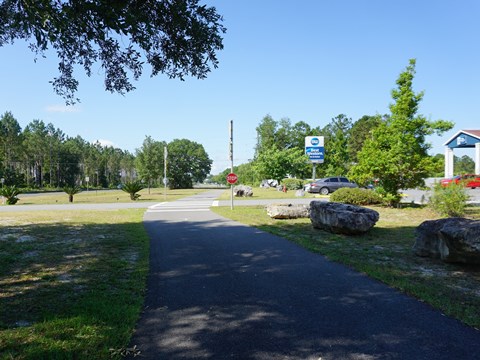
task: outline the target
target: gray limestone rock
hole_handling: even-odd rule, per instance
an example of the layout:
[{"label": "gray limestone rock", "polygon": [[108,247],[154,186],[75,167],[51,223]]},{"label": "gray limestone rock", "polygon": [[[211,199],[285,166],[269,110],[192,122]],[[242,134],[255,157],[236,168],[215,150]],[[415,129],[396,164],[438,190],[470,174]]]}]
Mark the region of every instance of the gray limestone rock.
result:
[{"label": "gray limestone rock", "polygon": [[309,218],[309,206],[301,204],[297,205],[289,204],[272,204],[267,206],[267,214],[272,218],[281,219]]},{"label": "gray limestone rock", "polygon": [[379,218],[379,213],[374,210],[358,206],[340,203],[330,202],[312,201],[310,204],[310,217],[313,227],[335,233],[353,235],[365,233],[375,225]]},{"label": "gray limestone rock", "polygon": [[413,248],[414,253],[419,256],[437,258],[447,262],[454,262],[474,264],[480,264],[480,221],[461,218],[450,218],[426,221],[419,225],[416,231],[416,239]]},{"label": "gray limestone rock", "polygon": [[244,185],[238,185],[233,188],[234,196],[239,197],[249,197],[253,196],[253,192],[252,187]]}]

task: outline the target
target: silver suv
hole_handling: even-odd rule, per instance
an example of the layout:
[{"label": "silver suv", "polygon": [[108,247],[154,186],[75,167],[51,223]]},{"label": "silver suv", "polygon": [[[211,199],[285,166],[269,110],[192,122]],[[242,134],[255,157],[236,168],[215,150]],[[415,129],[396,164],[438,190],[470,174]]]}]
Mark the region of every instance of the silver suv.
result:
[{"label": "silver suv", "polygon": [[332,192],[340,188],[344,187],[355,188],[359,186],[355,183],[350,181],[345,177],[329,177],[327,178],[320,179],[314,182],[310,183],[310,187],[308,188],[308,192],[313,193],[319,193],[323,195],[327,195]]}]

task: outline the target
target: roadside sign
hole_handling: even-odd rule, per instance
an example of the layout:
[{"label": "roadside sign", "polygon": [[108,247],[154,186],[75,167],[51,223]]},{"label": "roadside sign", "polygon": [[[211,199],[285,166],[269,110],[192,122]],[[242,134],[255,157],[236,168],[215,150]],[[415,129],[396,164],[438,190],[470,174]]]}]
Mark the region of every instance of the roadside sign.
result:
[{"label": "roadside sign", "polygon": [[306,136],[305,139],[305,152],[309,158],[310,162],[315,163],[324,163],[324,136]]},{"label": "roadside sign", "polygon": [[238,180],[238,178],[236,174],[234,173],[229,173],[226,178],[227,182],[230,184],[235,184]]}]

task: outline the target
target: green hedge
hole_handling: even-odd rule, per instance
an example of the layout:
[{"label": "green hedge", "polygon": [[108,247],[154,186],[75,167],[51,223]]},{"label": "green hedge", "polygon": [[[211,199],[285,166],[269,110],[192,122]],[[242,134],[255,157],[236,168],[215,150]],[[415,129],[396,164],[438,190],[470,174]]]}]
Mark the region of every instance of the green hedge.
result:
[{"label": "green hedge", "polygon": [[383,199],[379,194],[372,190],[365,189],[359,188],[341,188],[330,195],[330,201],[343,203],[355,205],[366,205],[379,204],[383,203]]},{"label": "green hedge", "polygon": [[286,186],[287,190],[295,190],[302,189],[303,187],[303,181],[302,179],[290,178],[286,178],[281,181],[281,185],[284,186]]}]

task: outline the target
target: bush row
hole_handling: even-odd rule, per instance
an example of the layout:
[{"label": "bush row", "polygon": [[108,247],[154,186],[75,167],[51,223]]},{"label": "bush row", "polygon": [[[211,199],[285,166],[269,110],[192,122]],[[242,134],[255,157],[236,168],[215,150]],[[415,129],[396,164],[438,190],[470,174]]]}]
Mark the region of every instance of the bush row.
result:
[{"label": "bush row", "polygon": [[372,190],[365,189],[359,188],[340,188],[330,195],[330,201],[350,204],[355,205],[367,205],[380,204],[384,202],[382,196],[376,192]]},{"label": "bush row", "polygon": [[287,190],[295,190],[302,189],[304,184],[304,182],[302,179],[290,178],[286,178],[281,181],[281,185],[286,187]]}]

